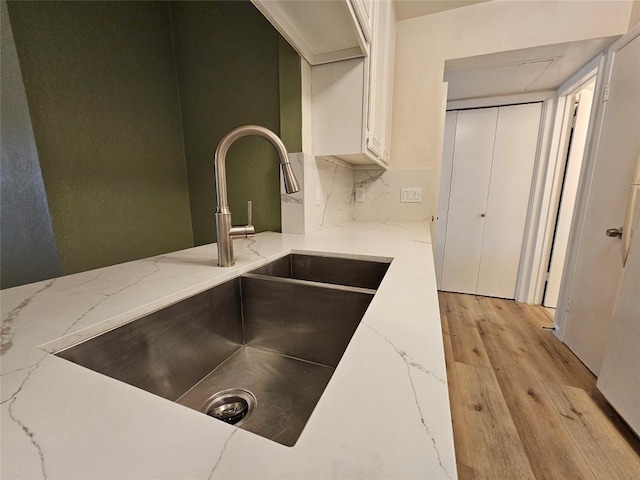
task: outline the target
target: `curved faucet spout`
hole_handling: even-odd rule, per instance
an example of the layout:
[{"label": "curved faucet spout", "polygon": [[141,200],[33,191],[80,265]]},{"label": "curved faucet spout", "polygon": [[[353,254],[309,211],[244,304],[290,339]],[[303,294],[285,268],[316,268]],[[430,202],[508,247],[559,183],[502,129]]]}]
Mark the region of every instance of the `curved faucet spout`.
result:
[{"label": "curved faucet spout", "polygon": [[255,125],[247,125],[236,128],[225,135],[216,148],[214,161],[216,185],[216,197],[217,201],[216,216],[216,227],[218,254],[218,266],[234,266],[233,248],[232,239],[241,237],[248,238],[256,232],[252,225],[237,227],[231,227],[231,213],[228,206],[226,176],[226,155],[231,145],[239,138],[253,135],[261,137],[269,141],[274,147],[278,154],[283,176],[285,191],[290,194],[300,191],[299,184],[291,168],[286,148],[280,138],[273,132],[263,127]]},{"label": "curved faucet spout", "polygon": [[228,211],[226,176],[226,155],[231,145],[240,138],[247,136],[259,136],[269,141],[273,146],[278,154],[280,163],[283,170],[283,176],[285,187],[287,193],[294,193],[299,191],[299,185],[291,169],[286,148],[281,139],[274,133],[268,129],[257,125],[244,125],[236,128],[227,133],[220,142],[217,147],[214,160],[215,164],[217,211]]}]

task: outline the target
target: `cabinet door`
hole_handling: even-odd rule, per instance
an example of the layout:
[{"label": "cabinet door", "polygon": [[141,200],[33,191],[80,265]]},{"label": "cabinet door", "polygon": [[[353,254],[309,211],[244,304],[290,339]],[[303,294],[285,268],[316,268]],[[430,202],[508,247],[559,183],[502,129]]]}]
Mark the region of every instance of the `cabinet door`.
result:
[{"label": "cabinet door", "polygon": [[385,96],[385,85],[387,81],[386,63],[387,47],[386,49],[388,30],[387,25],[390,14],[390,2],[384,2],[374,3],[374,37],[372,45],[370,69],[369,100],[368,104],[366,142],[366,146],[371,153],[378,158],[382,158],[383,154],[384,137],[386,132],[385,111],[387,104]]},{"label": "cabinet door", "polygon": [[386,48],[385,59],[385,87],[384,94],[386,105],[383,116],[384,120],[385,130],[382,144],[383,148],[383,153],[382,158],[383,162],[388,164],[390,162],[391,140],[392,112],[395,59],[396,20],[393,7],[390,3],[389,14],[387,20],[386,37],[385,50]]},{"label": "cabinet door", "polygon": [[499,107],[489,191],[487,205],[480,264],[476,294],[481,295],[508,298],[514,298],[520,262],[532,180],[532,175],[536,157],[541,113],[541,103]]},{"label": "cabinet door", "polygon": [[453,166],[444,254],[441,290],[463,293],[476,293],[477,283],[481,256],[487,199],[488,195],[498,108],[488,108],[475,110],[459,111],[457,120]]}]

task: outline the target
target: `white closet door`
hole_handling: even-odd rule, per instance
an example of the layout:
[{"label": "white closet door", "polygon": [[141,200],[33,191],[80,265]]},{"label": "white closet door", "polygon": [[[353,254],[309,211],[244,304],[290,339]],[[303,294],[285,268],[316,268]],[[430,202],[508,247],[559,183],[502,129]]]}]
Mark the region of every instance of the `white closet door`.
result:
[{"label": "white closet door", "polygon": [[532,175],[536,156],[541,113],[541,103],[499,107],[492,166],[478,279],[476,293],[480,295],[508,298],[514,298],[520,262],[531,187]]},{"label": "white closet door", "polygon": [[446,114],[443,149],[443,154],[441,166],[439,196],[436,223],[436,235],[434,245],[434,256],[436,275],[437,288],[442,289],[442,275],[445,241],[447,226],[451,180],[453,165],[453,160],[456,130],[457,117],[458,111],[449,111]]},{"label": "white closet door", "polygon": [[465,293],[476,293],[484,227],[484,214],[487,201],[498,109],[493,108],[459,111],[457,121],[452,176],[441,288],[446,291]]}]

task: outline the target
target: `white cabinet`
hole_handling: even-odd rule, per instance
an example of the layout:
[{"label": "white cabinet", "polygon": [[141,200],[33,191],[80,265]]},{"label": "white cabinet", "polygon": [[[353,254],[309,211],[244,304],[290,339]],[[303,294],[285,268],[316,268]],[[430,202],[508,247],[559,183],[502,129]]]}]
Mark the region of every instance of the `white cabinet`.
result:
[{"label": "white cabinet", "polygon": [[370,36],[370,25],[368,15],[376,2],[369,0],[296,1],[288,0],[251,0],[254,5],[292,46],[310,65],[315,65],[368,55]]},{"label": "white cabinet", "polygon": [[[446,137],[454,140],[452,169],[443,167],[443,171],[451,171],[451,178],[443,253],[442,263],[440,285],[441,290],[514,299],[518,276],[534,166],[536,157],[541,114],[541,103],[529,104],[461,111],[457,113],[457,122],[449,118],[446,126],[455,125],[455,135],[447,132]],[[444,151],[448,156],[451,152],[450,145]],[[443,250],[436,248],[437,255]]]},{"label": "white cabinet", "polygon": [[372,2],[373,23],[371,55],[365,58],[342,61],[311,67],[313,153],[318,156],[335,157],[356,165],[377,164],[386,168],[390,160],[391,107],[392,102],[395,37],[395,15],[391,1]]},{"label": "white cabinet", "polygon": [[368,150],[385,164],[389,162],[390,143],[391,109],[393,86],[394,55],[395,45],[395,16],[391,2],[376,2],[375,29],[376,36],[373,43],[370,64],[370,80],[369,103],[367,115],[367,132],[366,145]]}]

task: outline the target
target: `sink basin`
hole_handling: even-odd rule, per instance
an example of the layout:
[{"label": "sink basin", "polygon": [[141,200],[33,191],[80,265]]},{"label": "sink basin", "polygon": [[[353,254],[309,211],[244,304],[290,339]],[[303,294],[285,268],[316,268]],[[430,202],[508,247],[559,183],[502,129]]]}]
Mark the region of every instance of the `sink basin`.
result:
[{"label": "sink basin", "polygon": [[372,289],[377,289],[388,269],[391,259],[380,257],[363,257],[357,258],[293,253],[259,268],[251,273],[264,275],[305,280]]},{"label": "sink basin", "polygon": [[[56,353],[60,357],[219,419],[287,446],[295,444],[328,383],[375,293],[373,275],[348,271],[346,267],[332,268],[336,278],[315,271],[320,264],[343,264],[344,259],[330,257],[293,254],[151,314]],[[352,269],[381,270],[385,262],[376,260],[355,260],[362,263],[350,263]],[[298,263],[315,266],[307,270],[296,267],[292,269]],[[336,284],[342,278],[359,286]],[[296,278],[299,274],[313,279]]]}]

